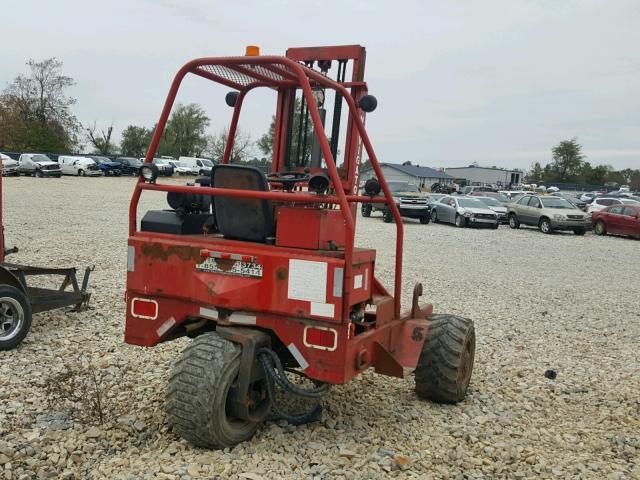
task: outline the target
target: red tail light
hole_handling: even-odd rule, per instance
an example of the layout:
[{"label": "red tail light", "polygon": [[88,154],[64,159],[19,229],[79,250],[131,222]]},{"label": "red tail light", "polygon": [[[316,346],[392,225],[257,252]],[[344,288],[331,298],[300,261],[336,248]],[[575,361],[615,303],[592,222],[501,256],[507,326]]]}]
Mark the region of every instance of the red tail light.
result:
[{"label": "red tail light", "polygon": [[338,335],[335,329],[324,327],[311,327],[307,326],[304,330],[303,344],[307,347],[330,351],[334,351],[337,347],[337,339]]},{"label": "red tail light", "polygon": [[154,300],[137,298],[133,298],[131,302],[131,313],[133,317],[153,320],[157,319],[158,315],[158,303]]}]

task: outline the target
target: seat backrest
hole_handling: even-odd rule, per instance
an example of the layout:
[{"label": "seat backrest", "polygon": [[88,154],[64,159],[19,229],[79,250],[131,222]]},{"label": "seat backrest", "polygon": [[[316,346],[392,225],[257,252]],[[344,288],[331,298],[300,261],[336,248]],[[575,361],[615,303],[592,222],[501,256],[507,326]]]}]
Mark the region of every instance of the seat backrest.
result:
[{"label": "seat backrest", "polygon": [[[234,239],[258,242],[265,242],[267,238],[275,236],[275,222],[271,202],[260,199],[241,198],[214,196],[214,209],[218,231],[225,237]],[[237,165],[217,165],[212,168],[211,175],[211,187],[245,190],[268,191],[269,187],[265,174],[257,168]]]}]

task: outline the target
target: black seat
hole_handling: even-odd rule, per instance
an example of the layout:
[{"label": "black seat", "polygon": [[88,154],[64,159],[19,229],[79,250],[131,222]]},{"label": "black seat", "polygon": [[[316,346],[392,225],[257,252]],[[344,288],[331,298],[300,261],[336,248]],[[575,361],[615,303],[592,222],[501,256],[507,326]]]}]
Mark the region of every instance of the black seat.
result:
[{"label": "black seat", "polygon": [[[265,243],[266,239],[275,235],[275,222],[271,202],[260,199],[241,198],[214,196],[213,199],[218,231],[225,237],[233,239]],[[259,191],[269,191],[269,186],[265,174],[257,168],[237,165],[217,165],[212,168],[211,177],[211,185],[215,188],[222,188]]]}]

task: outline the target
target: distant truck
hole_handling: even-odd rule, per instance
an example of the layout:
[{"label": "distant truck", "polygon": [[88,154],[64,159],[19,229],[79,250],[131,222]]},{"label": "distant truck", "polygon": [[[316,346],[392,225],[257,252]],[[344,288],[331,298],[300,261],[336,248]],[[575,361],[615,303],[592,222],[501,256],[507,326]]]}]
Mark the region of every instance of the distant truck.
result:
[{"label": "distant truck", "polygon": [[61,171],[60,166],[57,162],[53,162],[49,157],[43,154],[38,154],[26,153],[20,155],[18,162],[19,166],[18,167],[20,174],[38,177],[61,177]]},{"label": "distant truck", "polygon": [[194,157],[190,157],[180,156],[178,159],[181,165],[190,169],[191,173],[195,175],[206,176],[210,175],[212,168],[214,165],[212,161],[208,159]]},{"label": "distant truck", "polygon": [[63,175],[88,176],[96,177],[97,176],[102,176],[102,173],[97,164],[91,159],[86,157],[61,155],[57,158]]},{"label": "distant truck", "polygon": [[2,176],[15,175],[19,175],[19,171],[18,162],[9,156],[5,154],[0,153],[0,159],[2,162]]},{"label": "distant truck", "polygon": [[[408,218],[419,219],[421,224],[428,224],[431,219],[428,194],[424,193],[414,184],[408,182],[398,181],[389,181],[387,183],[402,217]],[[369,217],[372,212],[379,211],[383,212],[383,221],[389,223],[393,221],[392,213],[386,204],[370,203],[362,203],[361,212],[364,217]]]}]

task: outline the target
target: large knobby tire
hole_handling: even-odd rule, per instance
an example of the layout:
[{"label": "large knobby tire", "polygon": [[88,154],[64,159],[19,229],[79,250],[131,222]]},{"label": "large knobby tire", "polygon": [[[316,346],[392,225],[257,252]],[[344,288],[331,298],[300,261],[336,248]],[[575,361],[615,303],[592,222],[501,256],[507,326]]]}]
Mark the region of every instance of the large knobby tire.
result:
[{"label": "large knobby tire", "polygon": [[510,228],[514,229],[518,229],[520,227],[520,223],[516,215],[512,213],[510,213],[508,219]]},{"label": "large knobby tire", "polygon": [[166,409],[168,421],[174,432],[196,446],[207,448],[223,448],[232,447],[251,438],[258,427],[258,423],[229,417],[226,412],[226,403],[229,390],[236,380],[240,364],[241,348],[213,332],[198,336],[183,352],[173,369],[169,382],[166,401]]},{"label": "large knobby tire", "polygon": [[469,319],[453,315],[443,314],[430,316],[430,324],[428,332],[415,372],[416,392],[419,397],[439,403],[457,403],[464,399],[468,389],[472,373],[475,353],[475,331],[473,321]]},{"label": "large knobby tire", "polygon": [[372,210],[372,206],[369,204],[363,204],[361,208],[361,213],[363,217],[370,217],[371,215]]},{"label": "large knobby tire", "polygon": [[603,236],[607,234],[607,230],[606,225],[602,220],[598,220],[595,225],[594,230],[594,232],[598,235]]},{"label": "large knobby tire", "polygon": [[544,217],[542,218],[541,218],[538,225],[541,232],[545,234],[549,234],[553,233],[551,222],[548,218]]},{"label": "large knobby tire", "polygon": [[0,285],[0,350],[9,350],[14,348],[22,342],[28,333],[32,322],[32,313],[30,305],[27,298],[23,292],[12,286],[8,285]]}]

